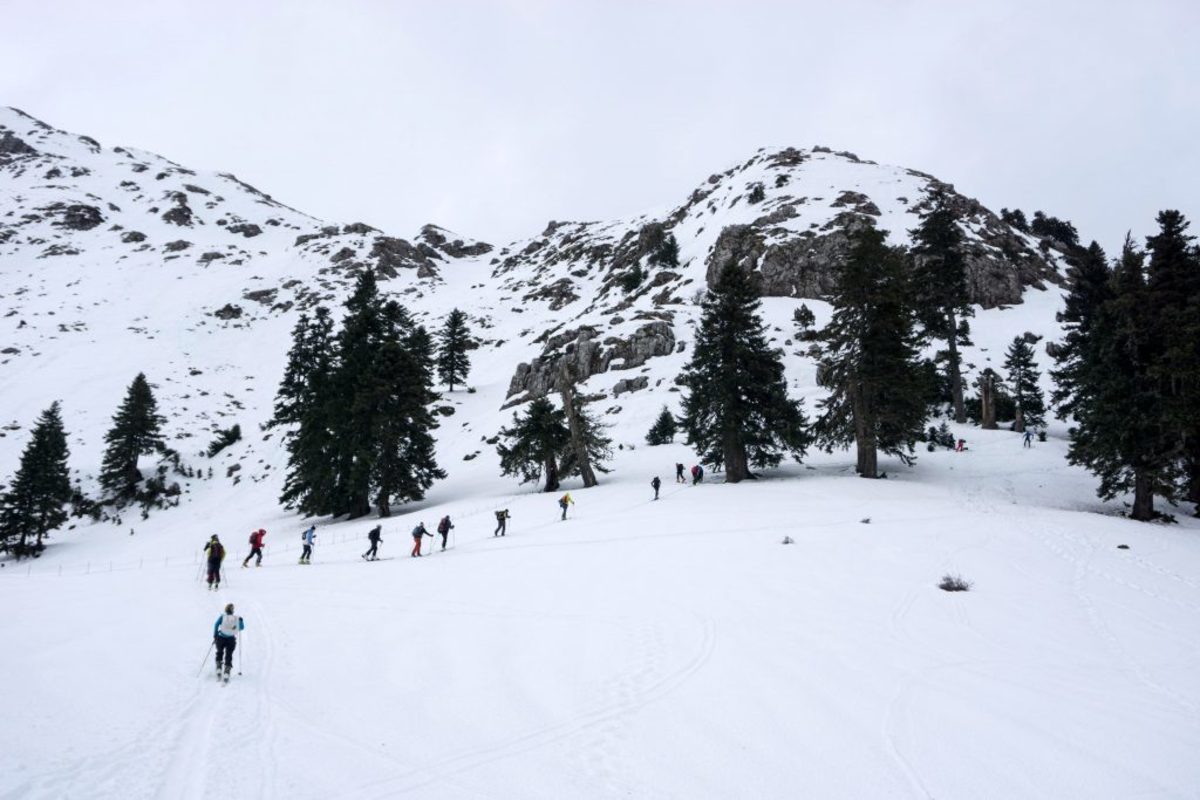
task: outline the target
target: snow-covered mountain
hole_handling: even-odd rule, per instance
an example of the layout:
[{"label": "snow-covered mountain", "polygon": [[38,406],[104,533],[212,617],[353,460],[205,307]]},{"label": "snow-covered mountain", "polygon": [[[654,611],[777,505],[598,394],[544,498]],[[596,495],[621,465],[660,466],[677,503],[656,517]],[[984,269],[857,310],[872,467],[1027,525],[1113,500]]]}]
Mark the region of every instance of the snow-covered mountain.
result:
[{"label": "snow-covered mountain", "polygon": [[[889,480],[855,480],[852,455],[815,453],[742,484],[675,485],[671,466],[695,460],[684,444],[644,447],[643,437],[662,404],[677,406],[675,379],[687,358],[707,277],[731,259],[761,273],[764,319],[783,356],[791,390],[811,403],[821,395],[806,344],[793,340],[793,312],[805,301],[823,324],[830,269],[849,227],[869,217],[903,243],[932,191],[949,193],[969,234],[974,346],[963,351],[969,374],[998,364],[1014,335],[1057,338],[1063,262],[1058,246],[1012,230],[983,206],[924,174],[818,148],[763,150],[659,212],[614,222],[551,222],[538,236],[496,247],[429,226],[404,239],[356,223],[318,221],[225,174],[194,172],[157,156],[58,131],[10,108],[0,112],[0,476],[11,475],[37,413],[61,398],[75,478],[92,491],[109,420],[137,371],[153,382],[170,442],[196,477],[181,478],[181,506],[118,525],[71,520],[36,561],[0,561],[0,688],[0,798],[183,798],[886,798],[1194,797],[1200,782],[1200,653],[1193,634],[1200,607],[1200,521],[1182,517],[1178,526],[1131,523],[1094,498],[1095,479],[1066,462],[1062,425],[1028,450],[1011,431],[952,426],[969,450],[922,452],[912,469],[881,458]],[[285,460],[277,432],[264,430],[297,314],[319,302],[336,307],[363,266],[379,269],[382,287],[430,326],[460,306],[481,341],[468,384],[439,401],[438,460],[450,475],[391,519],[321,520],[313,564],[296,565],[301,519],[277,504]],[[520,402],[549,388],[560,358],[570,358],[620,448],[600,486],[578,493],[565,523],[550,498],[500,475],[491,438]],[[229,601],[247,621],[230,686],[215,684],[208,655],[215,615]],[[409,559],[413,521],[455,520],[450,551]],[[204,591],[200,545],[216,532],[231,550],[220,592]],[[239,569],[249,531],[268,530],[264,568]],[[202,454],[213,432],[238,422],[245,437],[210,460]],[[384,561],[364,565],[365,533],[382,523]],[[965,595],[936,588],[947,572],[975,583]],[[493,537],[496,510],[513,512],[507,537]],[[659,259],[669,236],[679,243],[678,266]],[[662,500],[651,501],[650,475],[664,478]]]},{"label": "snow-covered mountain", "polygon": [[[538,235],[498,248],[429,225],[410,238],[397,238],[360,223],[331,223],[314,219],[225,173],[198,173],[157,155],[59,131],[13,108],[0,113],[0,316],[5,330],[0,365],[5,397],[0,473],[15,467],[24,428],[52,399],[62,399],[77,469],[86,489],[99,461],[100,435],[132,375],[143,370],[155,385],[176,447],[186,455],[201,450],[210,432],[236,422],[250,432],[267,420],[296,314],[318,303],[340,304],[356,272],[368,265],[378,270],[384,291],[403,299],[418,319],[433,327],[455,305],[467,311],[481,344],[470,384],[478,390],[463,410],[440,438],[447,468],[475,452],[506,418],[500,409],[550,390],[561,358],[570,358],[589,393],[610,398],[605,407],[621,441],[639,442],[652,413],[670,400],[697,314],[697,296],[725,262],[733,260],[760,274],[768,311],[800,394],[812,392],[812,362],[789,340],[791,310],[807,299],[821,320],[834,262],[846,245],[846,230],[869,219],[904,243],[934,190],[950,196],[969,239],[970,291],[984,313],[975,328],[1004,330],[1000,340],[981,335],[976,367],[992,362],[1013,332],[1051,333],[1063,261],[1057,244],[1016,231],[979,203],[924,173],[878,164],[826,148],[761,150],[747,161],[711,177],[667,212],[611,222],[552,222]],[[259,433],[221,457],[220,470],[241,463],[239,479],[266,480],[282,463]],[[668,236],[678,243],[678,265],[656,258]]]}]

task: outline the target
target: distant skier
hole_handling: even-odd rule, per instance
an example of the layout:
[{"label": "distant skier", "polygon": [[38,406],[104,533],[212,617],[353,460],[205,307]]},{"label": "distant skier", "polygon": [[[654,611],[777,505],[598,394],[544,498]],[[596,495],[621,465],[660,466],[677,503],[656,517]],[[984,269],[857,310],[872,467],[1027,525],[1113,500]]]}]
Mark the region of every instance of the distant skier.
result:
[{"label": "distant skier", "polygon": [[249,538],[249,542],[251,549],[250,553],[244,560],[242,564],[243,568],[247,567],[250,559],[256,557],[256,567],[260,567],[263,555],[262,549],[264,540],[266,533],[265,529],[260,529],[251,534]]},{"label": "distant skier", "polygon": [[1023,437],[1023,448],[1031,448],[1034,434],[1032,430],[1025,430]]},{"label": "distant skier", "polygon": [[316,536],[315,529],[315,525],[308,528],[302,535],[303,550],[299,562],[301,564],[311,564],[311,556]]},{"label": "distant skier", "polygon": [[228,682],[232,667],[233,653],[237,643],[237,637],[244,628],[244,621],[242,617],[234,614],[234,606],[231,602],[225,606],[224,613],[219,616],[214,624],[213,633],[216,652],[216,660],[217,678]]},{"label": "distant skier", "polygon": [[377,525],[368,532],[367,537],[370,544],[369,550],[361,556],[366,560],[377,560],[377,552],[379,544],[381,541],[381,525]]},{"label": "distant skier", "polygon": [[569,493],[565,493],[559,500],[558,503],[562,511],[561,519],[565,521],[567,513],[569,505],[573,505],[574,502]]},{"label": "distant skier", "polygon": [[432,539],[432,534],[427,531],[422,521],[412,531],[412,536],[414,541],[414,545],[411,554],[412,557],[419,557],[423,554],[421,552],[422,536],[430,536]]},{"label": "distant skier", "polygon": [[691,472],[693,480],[691,484],[695,485],[703,481],[703,468],[698,464],[691,467]]},{"label": "distant skier", "polygon": [[494,532],[493,536],[504,536],[506,532],[506,525],[507,521],[510,517],[509,511],[506,509],[495,511],[497,526]]},{"label": "distant skier", "polygon": [[685,471],[684,463],[676,463],[675,467],[676,473],[676,482],[686,484]]},{"label": "distant skier", "polygon": [[965,439],[959,438],[956,443],[954,450],[956,452],[962,452],[967,450],[966,443]]},{"label": "distant skier", "polygon": [[651,485],[654,491],[654,500],[658,500],[661,484],[660,478],[656,475],[652,480],[650,485]]},{"label": "distant skier", "polygon": [[208,589],[216,591],[219,587],[222,563],[225,556],[225,548],[219,541],[218,536],[214,534],[204,548],[206,555],[207,579]]},{"label": "distant skier", "polygon": [[440,520],[436,530],[441,536],[442,540],[441,545],[441,551],[445,551],[450,530],[454,528],[454,527],[448,514]]}]

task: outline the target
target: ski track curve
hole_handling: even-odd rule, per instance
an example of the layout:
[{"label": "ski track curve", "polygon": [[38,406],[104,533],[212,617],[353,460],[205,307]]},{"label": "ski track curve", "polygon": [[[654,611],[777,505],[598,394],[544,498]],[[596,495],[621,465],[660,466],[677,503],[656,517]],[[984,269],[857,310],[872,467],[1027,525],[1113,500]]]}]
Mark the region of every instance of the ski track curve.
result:
[{"label": "ski track curve", "polygon": [[703,618],[693,615],[700,628],[700,641],[694,653],[680,667],[666,672],[643,686],[636,686],[637,679],[623,686],[620,674],[615,679],[619,688],[594,708],[561,721],[534,728],[498,744],[469,749],[441,759],[430,765],[354,787],[342,796],[348,798],[366,798],[381,800],[454,778],[489,763],[547,747],[602,725],[663,698],[702,669],[711,657],[716,645],[716,627],[712,618]]}]

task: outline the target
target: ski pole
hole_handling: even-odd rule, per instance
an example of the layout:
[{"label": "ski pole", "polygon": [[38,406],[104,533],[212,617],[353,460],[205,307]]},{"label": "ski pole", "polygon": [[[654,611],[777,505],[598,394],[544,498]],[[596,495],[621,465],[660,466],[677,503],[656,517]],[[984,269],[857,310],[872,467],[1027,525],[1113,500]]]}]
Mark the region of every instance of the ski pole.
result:
[{"label": "ski pole", "polygon": [[238,636],[238,642],[239,646],[238,651],[238,675],[242,676],[242,670],[244,647],[244,631],[239,631]]},{"label": "ski pole", "polygon": [[215,645],[215,640],[210,642],[210,646],[207,651],[203,661],[197,673],[197,678],[201,675],[208,658],[212,651]]}]

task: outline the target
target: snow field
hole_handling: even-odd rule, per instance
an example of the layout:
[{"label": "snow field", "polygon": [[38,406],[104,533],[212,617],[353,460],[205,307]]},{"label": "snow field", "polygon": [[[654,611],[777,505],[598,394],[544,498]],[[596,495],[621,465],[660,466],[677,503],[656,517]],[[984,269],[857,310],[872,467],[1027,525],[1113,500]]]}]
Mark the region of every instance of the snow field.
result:
[{"label": "snow field", "polygon": [[[1056,439],[1026,451],[1010,432],[968,432],[974,450],[924,454],[916,469],[873,483],[851,478],[845,456],[819,456],[752,484],[677,486],[670,465],[689,456],[678,445],[623,453],[603,486],[578,492],[567,522],[559,522],[555,496],[520,492],[500,479],[385,522],[380,563],[361,563],[370,519],[321,527],[312,567],[296,565],[299,524],[281,515],[264,521],[271,546],[263,569],[241,569],[248,508],[216,501],[208,513],[125,537],[126,549],[146,558],[143,569],[59,577],[48,569],[0,577],[7,642],[21,642],[0,664],[1,685],[24,687],[8,697],[0,739],[0,797],[512,797],[896,797],[1193,796],[1200,777],[1192,754],[1200,740],[1200,689],[1195,624],[1200,605],[1198,526],[1145,526],[1086,511],[1090,479],[1065,466]],[[228,601],[247,619],[243,674],[224,687],[196,673],[216,615]],[[151,568],[149,554],[202,542],[211,528],[228,532],[227,585],[206,593],[192,564]],[[456,548],[417,560],[407,556],[416,519],[431,527],[444,512],[456,519]],[[69,545],[72,558],[112,552],[99,529]],[[958,572],[975,584],[969,593],[949,594],[934,588],[944,572]],[[493,507],[512,509],[509,537],[493,539]],[[663,500],[652,502],[648,479],[655,471],[664,479]]]}]

